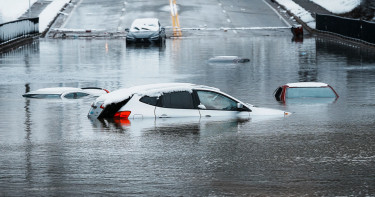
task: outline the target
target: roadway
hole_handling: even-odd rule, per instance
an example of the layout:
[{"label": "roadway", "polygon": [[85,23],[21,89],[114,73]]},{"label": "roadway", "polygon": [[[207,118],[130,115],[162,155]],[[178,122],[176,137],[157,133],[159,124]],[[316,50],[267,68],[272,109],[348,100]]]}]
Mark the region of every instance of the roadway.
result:
[{"label": "roadway", "polygon": [[[249,30],[272,30],[278,34],[281,32],[290,34],[289,28],[294,22],[289,20],[287,14],[277,9],[276,5],[267,0],[248,1],[246,0],[212,0],[200,1],[198,0],[184,1],[179,0],[177,4],[180,24],[185,36],[196,35],[216,35],[222,32],[235,36],[242,33],[249,34]],[[149,1],[127,0],[122,1],[114,0],[100,1],[102,0],[73,0],[71,5],[52,28],[51,32],[56,33],[56,30],[64,32],[72,32],[76,33],[90,31],[90,35],[84,34],[77,34],[88,36],[97,35],[95,36],[114,34],[121,36],[125,34],[124,29],[130,26],[132,21],[137,18],[152,17],[158,18],[163,26],[166,26],[167,30],[172,28],[172,23],[168,0]],[[202,30],[197,33],[197,29]]]}]

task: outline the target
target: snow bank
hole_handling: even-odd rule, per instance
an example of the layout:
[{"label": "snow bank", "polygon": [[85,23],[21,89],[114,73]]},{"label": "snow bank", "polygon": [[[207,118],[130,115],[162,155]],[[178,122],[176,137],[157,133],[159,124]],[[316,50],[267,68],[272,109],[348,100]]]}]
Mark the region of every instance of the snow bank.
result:
[{"label": "snow bank", "polygon": [[311,28],[315,29],[316,25],[315,19],[312,17],[311,13],[307,11],[303,8],[291,0],[274,0],[284,7],[293,14],[299,18]]},{"label": "snow bank", "polygon": [[47,29],[48,25],[52,22],[59,12],[64,6],[65,4],[69,3],[70,0],[55,0],[52,2],[40,13],[39,18],[39,32],[41,33]]},{"label": "snow bank", "polygon": [[355,8],[360,5],[361,1],[362,0],[309,0],[319,5],[329,11],[335,14],[341,14],[346,13],[351,11]]},{"label": "snow bank", "polygon": [[[7,22],[16,20],[21,16],[28,10],[29,6],[29,1],[23,0],[0,0],[0,14],[2,17],[2,21],[1,19],[0,23],[5,23]],[[38,0],[30,0],[30,6],[31,6]]]}]

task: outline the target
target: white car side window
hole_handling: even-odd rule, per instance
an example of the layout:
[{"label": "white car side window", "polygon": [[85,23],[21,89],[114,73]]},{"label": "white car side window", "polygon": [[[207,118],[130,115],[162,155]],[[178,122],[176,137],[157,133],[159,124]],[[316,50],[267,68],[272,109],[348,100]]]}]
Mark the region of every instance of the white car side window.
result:
[{"label": "white car side window", "polygon": [[197,91],[198,96],[201,104],[208,110],[219,110],[236,111],[237,109],[237,102],[225,96],[214,92],[206,91]]}]

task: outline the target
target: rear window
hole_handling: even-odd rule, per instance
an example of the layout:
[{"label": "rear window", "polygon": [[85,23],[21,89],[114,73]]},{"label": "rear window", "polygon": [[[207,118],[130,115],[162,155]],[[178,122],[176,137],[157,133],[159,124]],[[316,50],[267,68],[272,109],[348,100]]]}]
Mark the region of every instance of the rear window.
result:
[{"label": "rear window", "polygon": [[328,87],[309,87],[307,88],[288,88],[286,92],[286,98],[301,98],[305,97],[318,98],[335,98],[336,96],[332,89]]},{"label": "rear window", "polygon": [[155,97],[145,96],[141,98],[140,101],[140,102],[154,106],[156,106],[158,101],[158,97]]},{"label": "rear window", "polygon": [[25,97],[32,98],[47,99],[53,99],[60,98],[61,96],[61,94],[27,94],[23,96]]},{"label": "rear window", "polygon": [[79,92],[75,92],[73,93],[69,93],[65,95],[64,94],[64,98],[69,99],[78,99],[89,95],[90,94]]},{"label": "rear window", "polygon": [[161,99],[161,106],[167,108],[187,109],[193,109],[194,107],[192,95],[188,92],[187,91],[184,91],[180,92],[165,93],[160,97]]}]

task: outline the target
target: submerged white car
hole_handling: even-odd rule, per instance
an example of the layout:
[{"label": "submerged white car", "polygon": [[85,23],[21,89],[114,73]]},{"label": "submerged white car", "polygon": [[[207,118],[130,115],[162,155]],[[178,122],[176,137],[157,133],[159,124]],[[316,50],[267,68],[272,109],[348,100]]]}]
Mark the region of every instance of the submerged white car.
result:
[{"label": "submerged white car", "polygon": [[54,88],[46,88],[40,89],[23,94],[22,96],[28,98],[49,99],[55,99],[53,98],[64,99],[77,99],[89,96],[97,97],[102,95],[105,94],[109,93],[109,91],[105,89],[93,87],[80,88],[68,87],[56,87]]},{"label": "submerged white car", "polygon": [[92,103],[91,108],[88,114],[89,118],[99,119],[103,118],[126,119],[159,118],[192,117],[249,117],[253,115],[271,115],[282,116],[289,115],[290,113],[275,109],[259,108],[241,101],[223,92],[216,88],[206,86],[187,83],[165,83],[163,84],[144,85],[125,89],[121,89],[99,97]]}]

